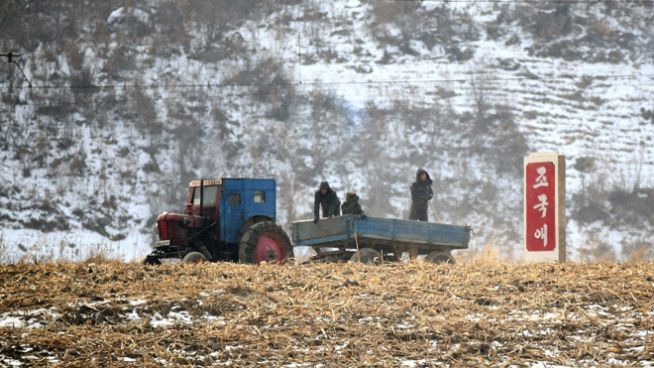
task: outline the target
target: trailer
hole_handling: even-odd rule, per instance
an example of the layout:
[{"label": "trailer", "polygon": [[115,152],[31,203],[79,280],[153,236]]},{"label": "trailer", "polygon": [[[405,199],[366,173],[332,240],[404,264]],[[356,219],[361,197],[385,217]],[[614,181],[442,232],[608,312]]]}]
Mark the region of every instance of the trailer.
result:
[{"label": "trailer", "polygon": [[399,261],[404,252],[408,252],[411,259],[424,255],[425,260],[436,263],[455,263],[451,251],[468,248],[472,227],[396,219],[379,218],[366,216],[346,215],[322,219],[317,224],[310,220],[294,222],[291,226],[291,239],[294,247],[311,247],[316,252],[315,261],[358,261],[369,264],[376,264],[386,261]]}]

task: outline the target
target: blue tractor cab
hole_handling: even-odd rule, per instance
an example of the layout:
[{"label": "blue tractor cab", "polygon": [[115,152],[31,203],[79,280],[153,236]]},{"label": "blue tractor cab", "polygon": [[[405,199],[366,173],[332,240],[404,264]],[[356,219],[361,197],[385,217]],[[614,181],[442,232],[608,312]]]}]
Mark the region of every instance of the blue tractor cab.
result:
[{"label": "blue tractor cab", "polygon": [[157,219],[157,227],[159,238],[153,245],[154,250],[145,260],[145,264],[157,264],[167,258],[177,258],[186,263],[205,261],[235,261],[245,263],[275,262],[280,263],[288,260],[292,250],[289,238],[282,228],[276,224],[276,181],[272,179],[217,178],[194,180],[190,182],[183,214],[167,212],[160,214]]},{"label": "blue tractor cab", "polygon": [[220,228],[221,238],[230,243],[237,243],[240,239],[240,233],[246,223],[249,225],[254,222],[263,221],[275,221],[276,217],[276,182],[272,179],[225,179],[223,182],[223,195],[220,204],[220,213],[223,214]]}]

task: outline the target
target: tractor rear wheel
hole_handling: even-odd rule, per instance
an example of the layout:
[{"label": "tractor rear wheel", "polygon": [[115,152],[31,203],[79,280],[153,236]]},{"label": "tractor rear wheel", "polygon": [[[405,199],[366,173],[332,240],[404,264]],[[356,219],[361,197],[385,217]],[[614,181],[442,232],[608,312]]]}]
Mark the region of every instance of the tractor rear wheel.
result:
[{"label": "tractor rear wheel", "polygon": [[269,221],[255,223],[246,229],[241,237],[239,245],[239,263],[259,264],[263,262],[280,264],[285,262],[292,254],[291,242],[286,233],[281,227]]},{"label": "tractor rear wheel", "polygon": [[352,255],[350,259],[351,262],[360,262],[366,264],[380,264],[382,261],[381,253],[378,251],[371,248],[363,248],[356,252]]},{"label": "tractor rear wheel", "polygon": [[199,252],[191,252],[187,254],[186,254],[182,260],[182,263],[187,264],[189,264],[202,263],[207,261],[206,257],[201,253]]},{"label": "tractor rear wheel", "polygon": [[441,251],[436,251],[429,253],[425,258],[425,260],[433,263],[440,264],[454,264],[455,262],[454,258],[452,256],[449,252]]}]

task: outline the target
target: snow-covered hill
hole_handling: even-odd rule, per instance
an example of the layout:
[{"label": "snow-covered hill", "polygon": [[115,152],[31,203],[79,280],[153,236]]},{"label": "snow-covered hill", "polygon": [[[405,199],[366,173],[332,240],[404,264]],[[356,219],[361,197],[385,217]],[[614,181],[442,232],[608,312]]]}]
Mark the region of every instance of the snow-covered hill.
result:
[{"label": "snow-covered hill", "polygon": [[406,218],[408,214],[408,189],[417,167],[426,167],[435,179],[437,212],[443,221],[475,226],[474,246],[495,245],[508,256],[517,256],[521,242],[521,164],[524,153],[552,149],[568,156],[568,233],[572,258],[629,257],[651,250],[654,239],[654,40],[654,6],[650,3],[557,3],[322,1],[259,1],[139,2],[107,1],[100,4],[81,0],[62,3],[10,1],[0,6],[1,48],[25,54],[18,60],[35,87],[30,89],[15,68],[0,67],[4,79],[0,107],[0,221],[5,260],[20,257],[83,257],[101,251],[131,259],[147,253],[156,214],[164,210],[180,210],[188,179],[201,176],[271,176],[279,180],[278,212],[283,225],[309,215],[313,190],[321,179],[328,179],[343,197],[345,190],[358,190],[368,214]]}]

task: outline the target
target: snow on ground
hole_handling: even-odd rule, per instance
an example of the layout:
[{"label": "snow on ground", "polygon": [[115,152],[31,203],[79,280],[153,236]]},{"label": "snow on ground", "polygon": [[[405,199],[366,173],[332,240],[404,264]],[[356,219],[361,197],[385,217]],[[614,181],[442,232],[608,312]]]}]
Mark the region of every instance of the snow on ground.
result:
[{"label": "snow on ground", "polygon": [[0,267],[6,297],[0,300],[0,365],[19,363],[29,365],[35,358],[61,361],[70,366],[79,361],[93,361],[97,365],[121,364],[132,358],[142,365],[157,359],[158,364],[236,365],[249,366],[318,363],[327,364],[413,366],[445,364],[528,366],[602,366],[607,365],[648,366],[654,362],[650,349],[654,334],[652,298],[652,267],[647,263],[611,264],[513,265],[491,262],[446,266],[414,262],[383,266],[332,264],[261,266],[222,264],[147,267],[113,262],[92,264],[51,263],[7,265]]},{"label": "snow on ground", "polygon": [[146,235],[138,232],[118,241],[112,241],[95,232],[83,229],[77,229],[66,231],[58,231],[45,233],[32,229],[20,229],[10,230],[4,229],[0,231],[0,236],[5,248],[3,256],[5,262],[13,263],[21,260],[29,262],[34,261],[72,261],[88,259],[96,256],[111,259],[120,259],[128,262],[140,260],[151,251],[151,236]]}]

